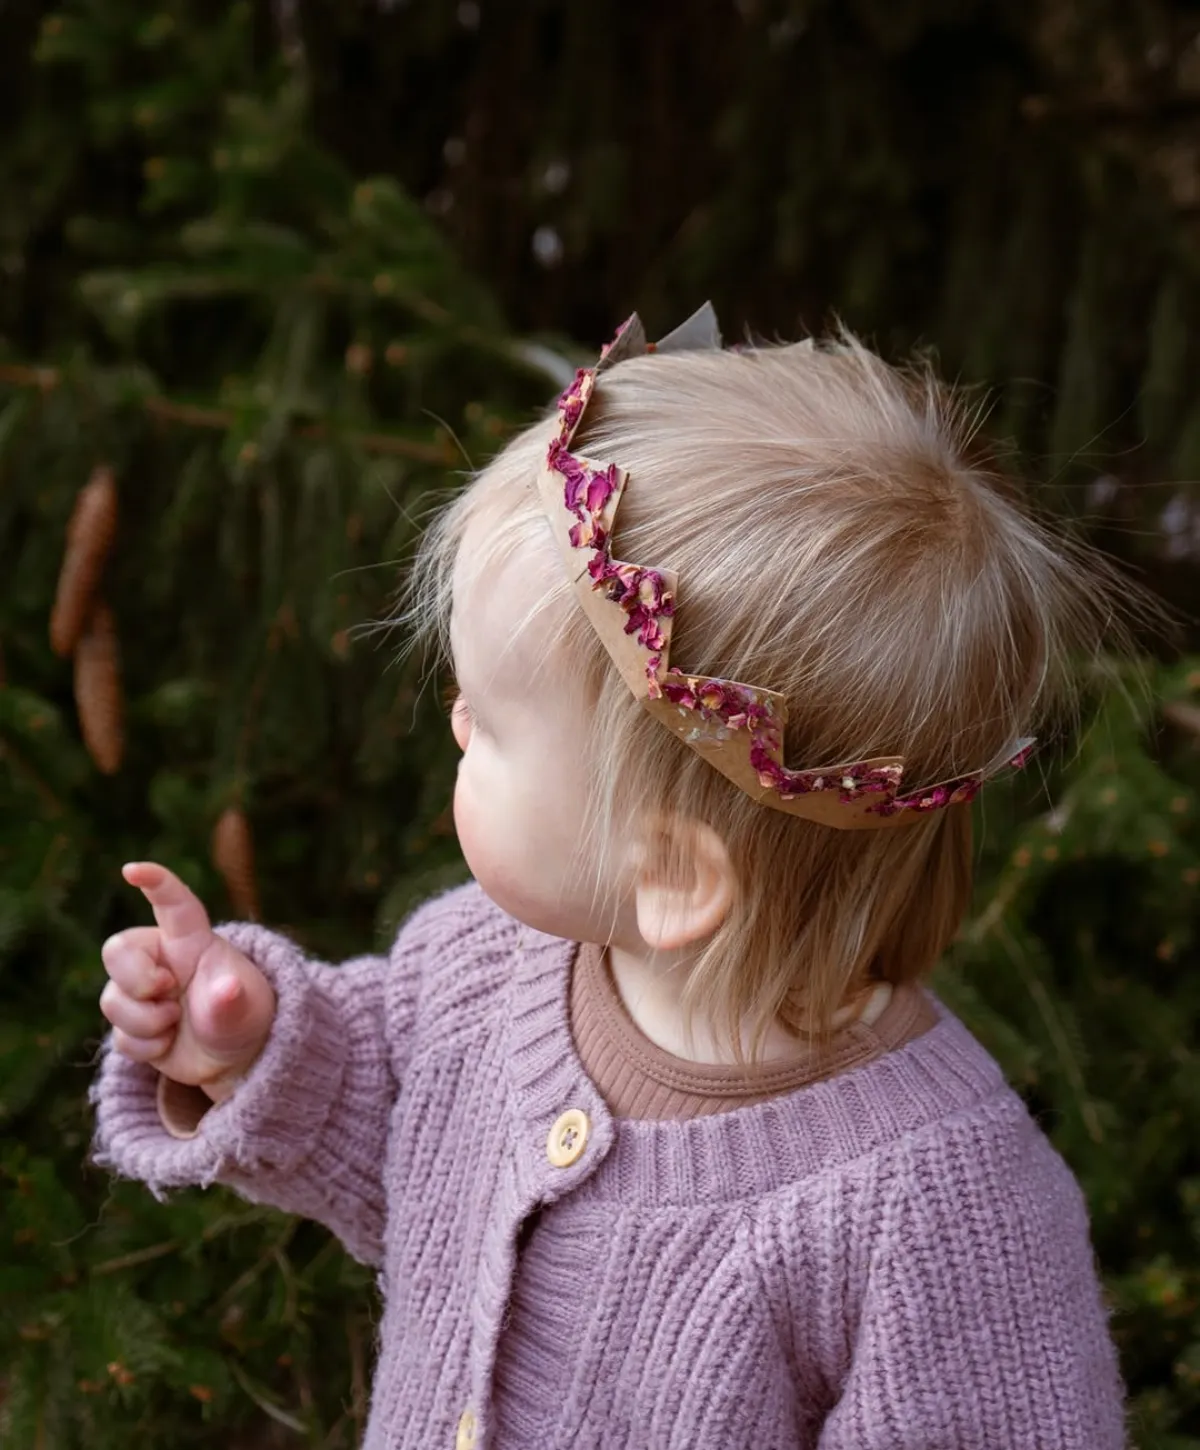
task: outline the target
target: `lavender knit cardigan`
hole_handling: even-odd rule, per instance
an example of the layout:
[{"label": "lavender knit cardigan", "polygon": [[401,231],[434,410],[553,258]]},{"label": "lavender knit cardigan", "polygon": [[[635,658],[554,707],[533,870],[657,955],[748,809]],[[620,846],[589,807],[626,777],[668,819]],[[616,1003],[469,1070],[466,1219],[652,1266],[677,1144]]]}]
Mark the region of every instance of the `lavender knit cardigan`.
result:
[{"label": "lavender knit cardigan", "polygon": [[[268,1047],[232,1099],[208,1111],[194,1139],[171,1138],[157,1116],[154,1070],[107,1051],[95,1088],[98,1161],[154,1189],[215,1182],[327,1224],[360,1260],[378,1267],[385,1304],[366,1445],[371,1450],[752,1450],[1117,1450],[1125,1444],[1122,1388],[1077,1182],[983,1048],[935,997],[939,1023],[922,1037],[855,1070],[752,1107],[684,1122],[613,1120],[575,1055],[567,1018],[571,944],[521,927],[471,884],[425,905],[402,929],[389,955],[321,965],[284,938],[249,924],[221,928],[275,983],[279,1010]],[[567,1108],[587,1114],[583,1152],[564,1167],[548,1159],[549,1130]]]}]

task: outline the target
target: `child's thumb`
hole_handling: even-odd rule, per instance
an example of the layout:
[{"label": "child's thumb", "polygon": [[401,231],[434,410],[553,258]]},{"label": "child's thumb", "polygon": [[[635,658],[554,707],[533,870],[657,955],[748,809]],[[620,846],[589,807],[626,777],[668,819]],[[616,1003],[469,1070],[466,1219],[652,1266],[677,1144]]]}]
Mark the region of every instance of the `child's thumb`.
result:
[{"label": "child's thumb", "polygon": [[240,1065],[245,1058],[256,1056],[264,1043],[274,1016],[275,1000],[272,986],[256,966],[228,943],[217,939],[221,946],[209,953],[201,963],[188,989],[186,1000],[187,1023],[197,1047],[223,1065]]}]

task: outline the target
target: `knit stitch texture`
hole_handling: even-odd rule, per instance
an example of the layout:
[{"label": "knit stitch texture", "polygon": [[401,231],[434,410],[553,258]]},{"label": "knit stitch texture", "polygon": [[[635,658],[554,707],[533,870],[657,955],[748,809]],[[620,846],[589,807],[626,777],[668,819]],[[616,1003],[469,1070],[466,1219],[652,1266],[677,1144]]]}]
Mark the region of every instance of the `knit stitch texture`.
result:
[{"label": "knit stitch texture", "polygon": [[[504,914],[473,884],[426,904],[402,928],[390,953],[332,966],[309,959],[286,938],[246,923],[220,927],[274,982],[279,1006],[269,1045],[233,1097],[208,1111],[193,1139],[171,1138],[158,1118],[155,1071],[107,1049],[95,1087],[98,1161],[162,1194],[175,1186],[226,1182],[248,1197],[322,1221],[364,1262],[377,1267],[385,1300],[366,1450],[428,1450],[470,1443],[459,1417],[472,1412],[475,1450],[1121,1450],[1125,1443],[1123,1393],[1078,1184],[985,1050],[934,995],[937,1026],[865,1065],[754,1106],[686,1121],[614,1120],[581,1066],[568,1029],[570,943],[532,932]],[[582,1109],[591,1123],[583,1153],[566,1168],[548,1161],[547,1137],[567,1108]]]}]

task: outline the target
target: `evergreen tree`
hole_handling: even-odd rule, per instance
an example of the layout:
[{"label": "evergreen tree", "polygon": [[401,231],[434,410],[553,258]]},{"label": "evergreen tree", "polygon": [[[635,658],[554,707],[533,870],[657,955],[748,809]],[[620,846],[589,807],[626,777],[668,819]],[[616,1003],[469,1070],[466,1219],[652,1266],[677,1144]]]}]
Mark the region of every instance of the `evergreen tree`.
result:
[{"label": "evergreen tree", "polygon": [[[71,252],[50,267],[30,243],[31,282],[55,307],[39,328],[23,328],[14,296],[0,410],[3,687],[0,698],[0,1440],[7,1450],[214,1443],[239,1426],[274,1422],[293,1444],[352,1445],[364,1420],[374,1313],[370,1281],[322,1232],[218,1194],[181,1194],[168,1206],[85,1165],[91,1122],[84,1094],[104,1023],[96,1018],[100,941],[139,915],[118,873],[125,858],[168,860],[219,915],[263,914],[333,959],[384,942],[413,902],[461,871],[447,822],[453,753],[436,698],[386,634],[361,627],[384,616],[426,495],[496,443],[554,384],[507,338],[494,305],[458,266],[425,214],[387,177],[358,181],[310,135],[304,57],[259,32],[252,7],[235,3],[214,20],[197,5],[158,12],[93,0],[46,17],[37,45],[41,208]],[[10,215],[28,181],[28,158],[13,148],[5,181]],[[86,115],[52,124],[66,94]],[[37,357],[18,354],[12,340],[33,331]]]}]

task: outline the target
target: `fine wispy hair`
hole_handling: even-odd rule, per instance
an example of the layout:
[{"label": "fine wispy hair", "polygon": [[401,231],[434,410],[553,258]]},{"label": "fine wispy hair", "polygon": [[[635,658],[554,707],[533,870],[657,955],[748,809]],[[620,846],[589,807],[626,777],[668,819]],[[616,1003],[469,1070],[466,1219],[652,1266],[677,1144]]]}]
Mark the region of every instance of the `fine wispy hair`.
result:
[{"label": "fine wispy hair", "polygon": [[[618,462],[630,475],[615,526],[613,557],[678,573],[679,586],[671,652],[673,667],[780,691],[790,710],[783,760],[796,770],[885,755],[904,757],[904,791],[994,766],[1019,737],[1049,737],[1075,716],[1082,682],[1102,659],[1126,655],[1142,593],[1103,556],[1036,511],[1024,492],[980,463],[973,437],[980,409],[940,383],[927,363],[896,369],[844,332],[825,342],[633,358],[603,372],[572,449],[598,463]],[[558,421],[549,418],[523,432],[440,514],[426,534],[407,589],[403,621],[447,653],[452,573],[482,578],[516,550],[546,579],[545,598],[526,626],[556,637],[554,657],[586,675],[594,701],[585,749],[596,798],[590,819],[601,851],[642,831],[657,870],[680,870],[678,838],[654,825],[675,815],[707,822],[724,841],[738,876],[736,904],[691,969],[684,1001],[716,1022],[738,1053],[777,1022],[825,1047],[837,1007],[873,981],[908,982],[924,977],[950,943],[969,904],[972,858],[970,808],[947,808],[893,829],[840,832],[755,803],[649,715],[627,689],[573,597],[538,500],[535,478]],[[459,542],[472,519],[485,524],[476,558],[458,560]],[[533,687],[553,696],[552,662]]]}]

